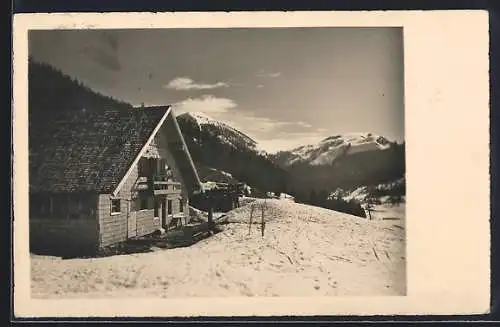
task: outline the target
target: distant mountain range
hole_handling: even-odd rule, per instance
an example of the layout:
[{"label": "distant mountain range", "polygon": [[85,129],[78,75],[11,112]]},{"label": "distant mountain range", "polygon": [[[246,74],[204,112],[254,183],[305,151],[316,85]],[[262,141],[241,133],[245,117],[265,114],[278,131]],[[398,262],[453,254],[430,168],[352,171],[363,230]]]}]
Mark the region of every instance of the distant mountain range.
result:
[{"label": "distant mountain range", "polygon": [[[236,182],[241,180],[260,192],[284,192],[295,195],[298,200],[307,199],[312,191],[328,194],[338,189],[349,190],[399,180],[405,176],[405,144],[394,143],[382,136],[370,133],[353,133],[328,137],[316,144],[304,145],[291,150],[270,154],[259,149],[257,141],[225,123],[216,120],[200,112],[194,113],[181,114],[177,118],[189,149],[203,181]],[[105,107],[132,107],[129,104],[95,92],[86,86],[48,65],[29,60],[29,102],[30,124],[36,123],[36,119],[44,119],[50,113],[85,108],[98,110]]]},{"label": "distant mountain range", "polygon": [[328,192],[338,189],[349,191],[364,186],[369,187],[398,180],[405,176],[405,143],[393,142],[382,136],[366,132],[368,133],[354,133],[327,137],[316,144],[304,145],[288,151],[281,151],[271,156],[272,160],[288,172],[289,177],[288,186],[292,193],[296,193],[299,198],[307,199],[311,190]]},{"label": "distant mountain range", "polygon": [[274,160],[283,166],[291,166],[295,164],[324,165],[332,164],[335,160],[344,156],[351,155],[357,153],[371,151],[384,150],[390,148],[390,141],[381,136],[370,133],[350,133],[352,134],[338,135],[328,137],[315,144],[304,145],[288,151],[282,151],[273,156]]}]

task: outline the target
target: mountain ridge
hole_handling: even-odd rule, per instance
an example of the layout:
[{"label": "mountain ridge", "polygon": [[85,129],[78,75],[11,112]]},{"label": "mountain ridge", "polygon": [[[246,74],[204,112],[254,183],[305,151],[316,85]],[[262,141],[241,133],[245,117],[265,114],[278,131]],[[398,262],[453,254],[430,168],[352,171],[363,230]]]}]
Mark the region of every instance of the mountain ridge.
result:
[{"label": "mountain ridge", "polygon": [[331,164],[337,159],[343,156],[362,152],[384,150],[390,147],[391,141],[387,138],[371,132],[364,132],[360,133],[352,133],[338,134],[327,137],[314,144],[307,144],[288,150],[280,151],[272,155],[273,159],[281,165],[285,167],[300,163],[303,163],[315,166],[318,165],[327,165]]},{"label": "mountain ridge", "polygon": [[[256,141],[244,133],[225,123],[215,119],[202,112],[187,112],[176,116],[177,118],[183,120],[189,120],[197,124],[200,130],[204,127],[209,127],[229,138],[229,139],[221,138],[221,141],[226,141],[232,146],[247,146],[252,149],[256,149],[257,143]],[[234,144],[235,140],[238,144]]]}]

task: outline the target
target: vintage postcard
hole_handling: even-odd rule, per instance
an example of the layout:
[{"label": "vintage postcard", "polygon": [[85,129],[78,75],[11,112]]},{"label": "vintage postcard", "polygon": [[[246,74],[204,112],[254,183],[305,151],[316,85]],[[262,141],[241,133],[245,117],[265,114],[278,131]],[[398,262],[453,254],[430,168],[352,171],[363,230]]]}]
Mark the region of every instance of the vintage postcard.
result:
[{"label": "vintage postcard", "polygon": [[14,219],[15,314],[21,317],[87,317],[305,315],[355,315],[487,313],[489,309],[489,223],[488,14],[480,11],[389,12],[330,12],[27,14],[14,16]]}]

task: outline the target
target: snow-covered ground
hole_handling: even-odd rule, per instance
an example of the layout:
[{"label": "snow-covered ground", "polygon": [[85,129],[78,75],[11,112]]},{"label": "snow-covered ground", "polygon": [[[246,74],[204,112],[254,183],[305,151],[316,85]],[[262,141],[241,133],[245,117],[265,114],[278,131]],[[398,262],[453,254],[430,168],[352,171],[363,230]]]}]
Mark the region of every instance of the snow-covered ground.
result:
[{"label": "snow-covered ground", "polygon": [[[264,296],[405,295],[405,234],[403,226],[396,226],[389,220],[377,219],[372,221],[326,209],[275,199],[254,201],[227,214],[224,219],[228,221],[223,231],[192,246],[146,253],[89,259],[62,259],[54,257],[31,255],[31,282],[32,296],[36,298],[89,297],[161,297],[218,296]],[[261,231],[262,204],[266,223],[263,237]],[[248,224],[253,206],[253,225]]]},{"label": "snow-covered ground", "polygon": [[379,222],[386,225],[391,225],[398,228],[404,229],[405,225],[405,203],[396,205],[386,204],[376,205],[372,207],[371,215],[371,219]]}]

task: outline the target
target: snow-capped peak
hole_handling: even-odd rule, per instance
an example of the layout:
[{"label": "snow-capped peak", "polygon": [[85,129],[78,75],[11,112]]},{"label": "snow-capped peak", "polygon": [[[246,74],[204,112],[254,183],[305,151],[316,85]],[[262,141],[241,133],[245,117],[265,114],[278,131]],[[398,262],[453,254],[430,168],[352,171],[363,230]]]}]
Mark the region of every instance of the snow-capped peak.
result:
[{"label": "snow-capped peak", "polygon": [[[186,112],[178,116],[195,122],[200,130],[205,125],[210,125],[215,127],[221,130],[225,130],[243,140],[243,142],[247,144],[247,146],[261,156],[267,157],[270,155],[267,151],[260,147],[258,143],[250,137],[236,129],[232,127],[227,123],[221,121],[211,117],[203,112],[200,111],[196,112]],[[216,136],[221,141],[227,143],[232,143],[227,139],[227,135],[222,135],[226,133],[223,133]]]},{"label": "snow-capped peak", "polygon": [[320,165],[331,164],[337,158],[341,156],[361,152],[387,149],[390,145],[390,141],[383,137],[373,133],[362,132],[358,133],[348,133],[341,135],[336,135],[328,137],[315,144],[310,144],[298,147],[286,152],[287,158],[284,165],[290,165],[299,162],[305,162],[314,165]]},{"label": "snow-capped peak", "polygon": [[210,124],[214,124],[216,125],[220,123],[220,122],[215,119],[214,119],[203,112],[188,112],[190,113],[185,113],[180,116],[187,117],[189,117],[195,121],[199,125]]},{"label": "snow-capped peak", "polygon": [[178,116],[178,118],[188,120],[194,122],[200,130],[205,129],[211,131],[211,134],[222,142],[230,145],[233,147],[246,147],[255,151],[257,151],[256,146],[257,143],[251,138],[238,130],[223,122],[213,118],[202,112],[188,112]]}]

